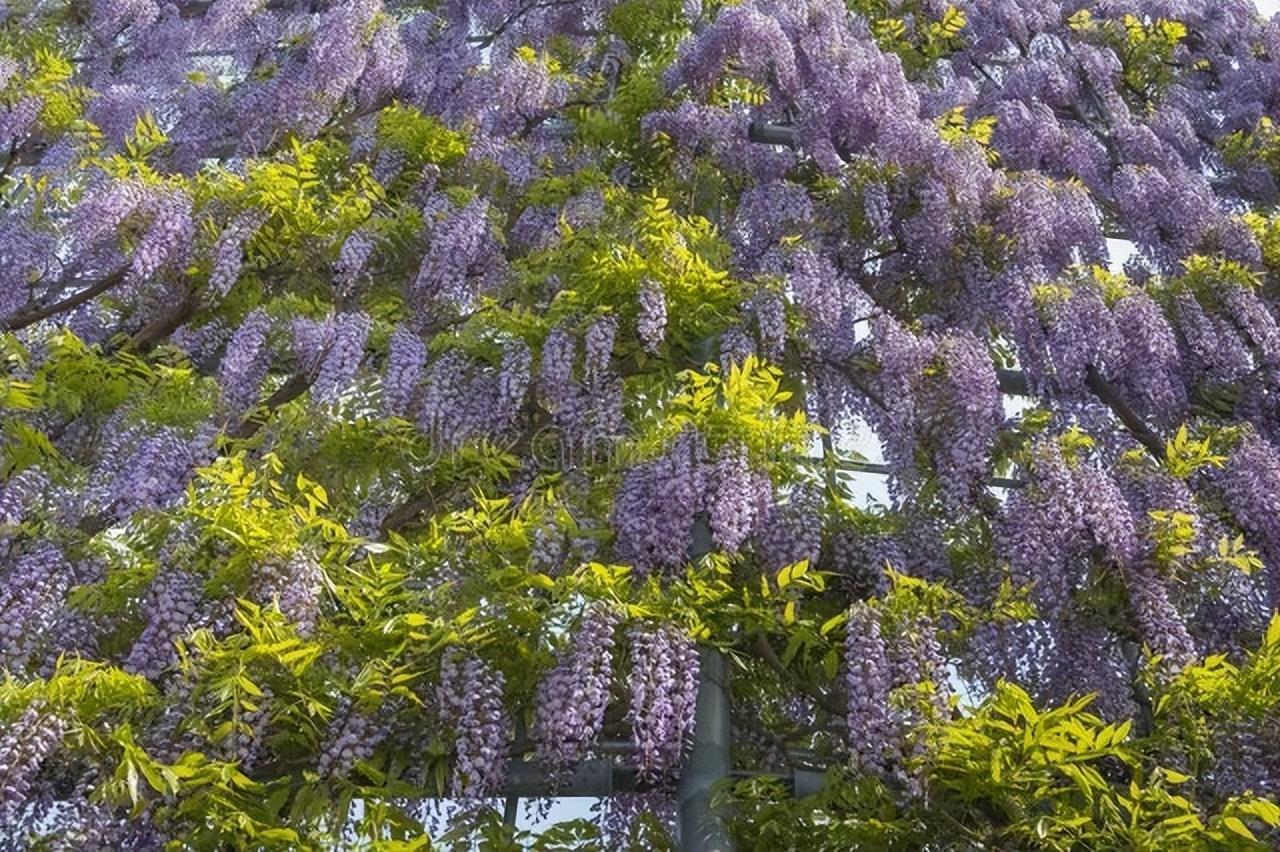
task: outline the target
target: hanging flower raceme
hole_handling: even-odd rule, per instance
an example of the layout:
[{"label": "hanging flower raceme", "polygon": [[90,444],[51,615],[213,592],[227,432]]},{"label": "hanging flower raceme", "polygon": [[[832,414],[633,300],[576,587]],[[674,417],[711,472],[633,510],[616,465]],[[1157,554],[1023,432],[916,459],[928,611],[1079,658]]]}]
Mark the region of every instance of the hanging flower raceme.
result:
[{"label": "hanging flower raceme", "polygon": [[181,499],[197,465],[208,455],[207,434],[189,438],[172,429],[164,429],[140,441],[135,451],[126,462],[110,488],[107,503],[108,511],[123,519],[140,510],[165,507]]},{"label": "hanging flower raceme", "polygon": [[1008,500],[997,532],[1000,552],[1009,565],[1014,581],[1020,585],[1030,584],[1037,604],[1051,611],[1064,606],[1078,581],[1070,560],[1085,536],[1085,507],[1078,483],[1056,443],[1044,441],[1037,444],[1032,450],[1034,478],[1028,486],[1015,492]]},{"label": "hanging flower raceme", "polygon": [[125,280],[125,285],[136,285],[148,281],[165,267],[173,266],[180,269],[189,256],[194,227],[192,215],[192,199],[184,190],[154,191],[141,206],[144,212],[151,217],[150,225],[136,246]]},{"label": "hanging flower raceme", "polygon": [[753,548],[766,571],[772,572],[805,560],[816,565],[822,550],[825,507],[823,493],[811,483],[803,483],[793,489],[785,501],[768,507],[760,517],[754,539]]},{"label": "hanging flower raceme", "polygon": [[188,631],[202,599],[201,584],[196,577],[179,569],[162,569],[151,584],[141,608],[146,618],[146,626],[133,645],[124,663],[125,671],[142,675],[150,679],[158,679],[178,657],[173,643]]},{"label": "hanging flower raceme", "polygon": [[639,309],[636,324],[636,332],[646,351],[652,354],[656,354],[665,337],[668,318],[665,295],[661,285],[653,279],[645,279],[638,293]]},{"label": "hanging flower raceme", "polygon": [[364,712],[352,706],[350,699],[344,698],[335,712],[327,735],[317,760],[316,770],[322,778],[347,778],[359,762],[368,760],[373,754],[380,740],[385,737],[385,732]]},{"label": "hanging flower raceme", "polygon": [[506,778],[508,760],[507,751],[510,723],[503,703],[505,677],[479,658],[451,648],[442,659],[438,698],[442,721],[453,730],[456,760],[451,785],[452,795],[464,798],[482,798],[497,794]]},{"label": "hanging flower raceme", "polygon": [[1083,517],[1085,527],[1109,560],[1120,566],[1132,565],[1138,551],[1138,541],[1133,516],[1121,490],[1110,476],[1094,466],[1080,463],[1074,471],[1077,482],[1077,494],[1082,495],[1084,508]]},{"label": "hanging flower raceme", "polygon": [[313,632],[320,616],[320,598],[325,580],[324,570],[312,555],[302,549],[286,559],[267,563],[257,572],[259,584],[255,590],[264,604],[276,604],[285,618],[295,626],[300,636],[309,637]]},{"label": "hanging flower raceme", "polygon": [[417,309],[424,310],[435,302],[454,305],[463,308],[467,307],[481,290],[485,281],[496,275],[501,257],[488,220],[489,203],[482,198],[477,198],[460,209],[446,213],[443,219],[432,227],[430,246],[408,291],[409,300]]},{"label": "hanging flower raceme", "polygon": [[629,682],[631,691],[629,716],[632,732],[633,758],[641,774],[656,779],[668,777],[678,769],[694,727],[700,660],[693,641],[670,625],[654,628],[637,627],[629,632],[632,667]]},{"label": "hanging flower raceme", "polygon": [[641,572],[671,569],[683,564],[688,557],[695,517],[703,507],[707,476],[704,443],[696,431],[686,430],[676,440],[672,448],[663,456],[636,466],[627,472],[615,495],[610,521],[616,536],[614,548],[617,558],[632,563]]},{"label": "hanging flower raceme", "polygon": [[580,442],[586,430],[589,414],[586,394],[573,375],[578,353],[577,341],[563,325],[557,325],[548,335],[543,344],[538,371],[538,393],[551,414],[553,423],[572,442]]},{"label": "hanging flower raceme", "polygon": [[1125,571],[1130,603],[1137,626],[1145,642],[1153,652],[1162,656],[1166,664],[1176,672],[1197,657],[1195,645],[1189,634],[1184,620],[1171,599],[1165,580],[1145,563]]},{"label": "hanging flower raceme", "polygon": [[1250,435],[1245,438],[1232,454],[1219,478],[1224,502],[1245,532],[1249,542],[1263,553],[1266,565],[1266,575],[1273,608],[1280,600],[1280,451],[1263,438]]},{"label": "hanging flower raceme", "polygon": [[36,701],[28,705],[19,718],[0,735],[0,817],[9,826],[17,825],[17,817],[30,798],[33,782],[42,764],[62,741],[65,725],[59,717]]},{"label": "hanging flower raceme", "polygon": [[373,236],[363,230],[355,230],[343,241],[335,267],[334,288],[340,294],[348,297],[354,294],[356,286],[363,275],[367,278],[366,267],[377,244]]},{"label": "hanging flower raceme", "polygon": [[1180,422],[1186,410],[1187,397],[1182,364],[1175,333],[1169,321],[1152,298],[1144,292],[1136,291],[1119,299],[1113,308],[1116,329],[1127,343],[1120,351],[1108,378],[1113,378],[1135,408],[1158,424],[1170,424]]},{"label": "hanging flower raceme", "polygon": [[211,302],[216,302],[227,295],[238,278],[244,262],[244,248],[266,221],[266,212],[252,208],[236,214],[219,235],[213,246],[213,260],[206,298]]},{"label": "hanging flower raceme", "polygon": [[709,474],[707,501],[710,529],[716,544],[722,549],[731,553],[737,552],[752,534],[758,523],[766,517],[772,508],[771,484],[767,476],[751,469],[744,446],[725,445]]},{"label": "hanging flower raceme", "polygon": [[892,683],[886,649],[877,615],[867,604],[860,602],[851,607],[848,614],[847,631],[844,649],[844,675],[847,698],[846,721],[850,748],[855,765],[862,771],[876,773],[885,771],[900,747],[889,704]]},{"label": "hanging flower raceme", "polygon": [[0,489],[0,545],[8,543],[12,531],[41,504],[43,494],[50,485],[48,478],[39,468],[31,467],[15,473]]},{"label": "hanging flower raceme", "polygon": [[414,395],[426,364],[428,355],[426,347],[419,336],[405,326],[398,326],[391,335],[385,372],[382,383],[384,411],[389,415],[403,417],[409,413]]},{"label": "hanging flower raceme", "polygon": [[670,88],[685,85],[705,93],[724,70],[731,57],[747,72],[759,77],[770,76],[782,94],[794,96],[799,88],[795,58],[790,42],[777,21],[748,4],[729,9],[717,17],[713,25],[684,46],[675,64],[668,70],[666,81]]},{"label": "hanging flower raceme", "polygon": [[221,386],[223,403],[232,415],[242,414],[256,399],[262,382],[270,366],[270,352],[267,340],[267,335],[272,323],[265,311],[258,309],[248,315],[228,343],[218,371],[218,381]]},{"label": "hanging flower raceme", "polygon": [[3,586],[0,590],[0,666],[15,674],[25,670],[35,648],[48,634],[61,610],[65,594],[73,580],[71,568],[60,551],[51,545],[44,545],[17,558],[3,575]]},{"label": "hanging flower raceme", "polygon": [[974,495],[984,491],[989,474],[991,453],[1004,419],[1002,399],[997,378],[987,349],[974,336],[954,335],[943,339],[938,348],[938,358],[945,372],[946,382],[943,399],[934,401],[934,416],[939,424],[937,441],[940,446],[935,452],[935,466],[945,494],[956,507],[970,503]]},{"label": "hanging flower raceme", "polygon": [[585,614],[570,643],[560,655],[556,665],[538,684],[533,725],[531,732],[539,759],[553,768],[562,769],[572,766],[587,757],[599,738],[611,692],[613,672],[612,657],[615,630],[619,620],[617,614],[604,606],[594,606]]},{"label": "hanging flower raceme", "polygon": [[306,50],[290,56],[275,75],[255,85],[244,87],[236,100],[243,148],[248,151],[267,147],[280,134],[292,132],[304,138],[314,136],[334,114],[348,94],[353,92],[369,61],[367,31],[383,4],[377,0],[356,0],[330,7],[318,17]]},{"label": "hanging flower raceme", "polygon": [[312,387],[312,398],[321,403],[333,403],[355,376],[362,362],[365,342],[373,323],[368,315],[362,312],[344,312],[334,318],[332,342],[325,353]]},{"label": "hanging flower raceme", "polygon": [[504,347],[498,378],[497,397],[497,413],[504,424],[510,424],[516,420],[525,401],[532,378],[532,368],[533,356],[527,345],[517,339],[507,343]]}]

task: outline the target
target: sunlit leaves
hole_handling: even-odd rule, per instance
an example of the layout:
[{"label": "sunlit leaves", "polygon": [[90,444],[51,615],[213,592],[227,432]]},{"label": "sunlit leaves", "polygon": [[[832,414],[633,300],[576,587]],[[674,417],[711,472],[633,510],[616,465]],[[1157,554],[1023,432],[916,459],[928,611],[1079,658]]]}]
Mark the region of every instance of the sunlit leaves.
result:
[{"label": "sunlit leaves", "polygon": [[391,148],[404,152],[411,162],[446,165],[460,158],[466,151],[465,141],[460,134],[444,125],[436,117],[424,115],[416,108],[396,103],[382,110],[378,115],[378,131],[380,139]]}]

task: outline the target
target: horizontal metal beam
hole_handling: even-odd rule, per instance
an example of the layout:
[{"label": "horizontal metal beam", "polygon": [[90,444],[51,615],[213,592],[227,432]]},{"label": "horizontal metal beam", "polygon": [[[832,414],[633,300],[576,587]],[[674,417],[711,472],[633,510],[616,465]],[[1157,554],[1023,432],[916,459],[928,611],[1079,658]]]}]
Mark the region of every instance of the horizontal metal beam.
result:
[{"label": "horizontal metal beam", "polygon": [[[891,475],[893,471],[889,465],[881,463],[865,462],[846,460],[838,460],[833,463],[837,469],[841,470],[885,476]],[[987,480],[987,486],[1002,488],[1023,488],[1027,483],[1021,480],[1002,477],[992,477]]]},{"label": "horizontal metal beam", "polygon": [[766,122],[759,120],[751,120],[748,129],[748,140],[753,143],[779,145],[793,148],[796,147],[796,129],[791,126]]},{"label": "horizontal metal beam", "polygon": [[514,762],[508,767],[507,779],[501,791],[503,797],[539,798],[550,796],[563,798],[604,797],[619,793],[642,792],[650,788],[635,768],[607,758],[596,758],[584,761],[563,776],[554,775],[539,763],[531,761]]}]

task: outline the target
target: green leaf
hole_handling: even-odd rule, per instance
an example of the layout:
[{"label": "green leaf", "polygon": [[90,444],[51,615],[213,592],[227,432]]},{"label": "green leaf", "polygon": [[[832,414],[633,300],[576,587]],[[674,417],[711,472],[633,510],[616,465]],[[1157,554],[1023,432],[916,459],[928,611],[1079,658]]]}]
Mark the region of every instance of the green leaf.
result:
[{"label": "green leaf", "polygon": [[848,618],[847,612],[842,612],[825,621],[820,628],[820,635],[825,636],[846,622]]},{"label": "green leaf", "polygon": [[1256,842],[1256,838],[1252,832],[1243,821],[1237,817],[1231,816],[1225,816],[1222,821],[1224,826],[1234,833],[1251,841]]}]

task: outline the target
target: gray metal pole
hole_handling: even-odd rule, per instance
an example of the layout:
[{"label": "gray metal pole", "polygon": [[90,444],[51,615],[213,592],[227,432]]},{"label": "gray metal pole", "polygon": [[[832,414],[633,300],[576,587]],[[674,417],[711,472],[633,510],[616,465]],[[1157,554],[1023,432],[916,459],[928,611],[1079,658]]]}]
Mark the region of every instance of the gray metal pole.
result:
[{"label": "gray metal pole", "polygon": [[683,852],[732,852],[733,848],[727,832],[718,816],[712,812],[710,799],[713,785],[730,774],[730,711],[726,661],[718,650],[705,648],[700,651],[701,660],[694,735],[692,748],[678,787],[679,817],[679,849]]},{"label": "gray metal pole", "polygon": [[507,796],[504,801],[504,811],[503,820],[505,824],[514,827],[518,818],[519,796]]}]

